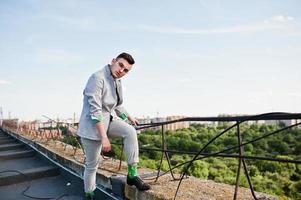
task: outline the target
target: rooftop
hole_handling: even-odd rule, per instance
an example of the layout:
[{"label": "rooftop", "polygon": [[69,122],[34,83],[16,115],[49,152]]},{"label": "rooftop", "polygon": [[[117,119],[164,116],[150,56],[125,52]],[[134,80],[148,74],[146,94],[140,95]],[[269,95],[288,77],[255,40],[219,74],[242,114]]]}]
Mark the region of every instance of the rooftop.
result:
[{"label": "rooftop", "polygon": [[[56,140],[39,139],[31,135],[6,131],[1,131],[0,140],[0,149],[1,171],[9,170],[17,170],[22,173],[5,172],[0,174],[1,184],[0,189],[0,193],[4,195],[6,199],[30,199],[25,196],[27,195],[38,197],[48,197],[60,199],[80,199],[83,194],[83,183],[81,177],[83,166],[84,155],[82,151],[71,146]],[[119,199],[151,199],[158,200],[173,199],[178,183],[168,174],[161,176],[155,183],[156,172],[152,170],[143,168],[139,168],[139,174],[152,185],[152,189],[146,192],[140,192],[134,188],[125,184],[126,168],[126,163],[122,162],[119,170],[119,161],[109,158],[104,157],[102,163],[99,167],[97,181],[99,186],[109,193],[113,193]],[[183,180],[177,199],[181,200],[188,199],[233,199],[234,190],[234,186],[218,183],[208,180],[203,180],[193,177],[189,177]],[[249,189],[240,187],[237,199],[253,199],[252,195]],[[258,198],[273,200],[279,198],[260,193],[255,193]],[[105,194],[98,191],[98,199],[102,199]],[[31,185],[28,190],[23,192],[29,182]],[[112,199],[115,197],[106,196],[106,199]],[[52,163],[49,159],[59,164],[59,165]],[[46,158],[40,154],[46,155]],[[67,167],[67,171],[63,169]],[[26,174],[26,177],[21,174]]]}]

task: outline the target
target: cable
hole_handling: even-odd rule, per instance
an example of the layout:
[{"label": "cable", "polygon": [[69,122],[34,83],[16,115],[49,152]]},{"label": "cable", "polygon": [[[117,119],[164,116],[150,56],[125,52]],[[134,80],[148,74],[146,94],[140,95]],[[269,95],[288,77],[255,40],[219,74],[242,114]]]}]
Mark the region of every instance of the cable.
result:
[{"label": "cable", "polygon": [[[28,180],[29,178],[30,177],[25,174],[17,170],[4,170],[6,171],[1,171],[0,174],[9,172],[16,173],[20,174],[24,176],[26,181],[24,182],[28,183],[28,184],[25,189],[26,190],[23,190],[21,194],[26,197],[33,199],[46,200],[54,199],[58,199],[58,198],[52,197],[37,197],[26,194],[26,192],[30,189],[31,185],[31,180]],[[62,195],[59,197],[60,199],[62,196]]]}]

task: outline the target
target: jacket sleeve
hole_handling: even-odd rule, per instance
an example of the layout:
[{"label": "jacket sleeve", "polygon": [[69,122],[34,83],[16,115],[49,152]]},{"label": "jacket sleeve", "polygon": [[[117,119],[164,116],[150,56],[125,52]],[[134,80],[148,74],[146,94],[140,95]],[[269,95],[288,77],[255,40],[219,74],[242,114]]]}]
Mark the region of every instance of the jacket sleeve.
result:
[{"label": "jacket sleeve", "polygon": [[119,116],[121,119],[126,120],[128,118],[129,114],[124,108],[122,105],[118,105],[120,106],[115,107],[115,111],[118,117]]},{"label": "jacket sleeve", "polygon": [[84,95],[87,97],[89,106],[89,110],[91,119],[94,123],[101,122],[103,121],[102,106],[102,98],[104,83],[104,81],[96,76],[94,73],[89,79],[87,83],[86,87],[84,91]]}]

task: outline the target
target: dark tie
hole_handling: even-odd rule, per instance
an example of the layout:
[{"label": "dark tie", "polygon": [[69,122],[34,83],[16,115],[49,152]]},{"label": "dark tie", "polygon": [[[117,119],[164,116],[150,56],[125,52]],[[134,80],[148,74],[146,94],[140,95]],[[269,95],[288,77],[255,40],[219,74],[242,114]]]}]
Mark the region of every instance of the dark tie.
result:
[{"label": "dark tie", "polygon": [[117,79],[115,82],[116,89],[117,101],[117,105],[120,105],[121,104],[120,99],[120,95],[121,93],[120,88],[121,90],[120,85],[120,83]]}]

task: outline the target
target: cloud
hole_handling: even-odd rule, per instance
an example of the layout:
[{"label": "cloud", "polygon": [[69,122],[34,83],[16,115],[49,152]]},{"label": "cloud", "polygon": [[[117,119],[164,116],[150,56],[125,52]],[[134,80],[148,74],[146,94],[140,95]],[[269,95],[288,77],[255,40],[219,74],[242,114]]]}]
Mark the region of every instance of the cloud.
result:
[{"label": "cloud", "polygon": [[97,24],[94,18],[90,17],[74,18],[63,16],[45,16],[51,20],[55,21],[63,25],[69,25],[75,27],[76,27],[82,30],[89,31],[97,29]]},{"label": "cloud", "polygon": [[191,84],[192,82],[192,78],[181,78],[183,79],[179,79],[178,82],[182,84]]},{"label": "cloud", "polygon": [[175,27],[165,27],[147,26],[143,26],[142,28],[147,31],[162,33],[166,33],[185,34],[217,34],[232,33],[251,32],[255,32],[270,29],[280,29],[285,27],[281,25],[267,24],[254,24],[256,25],[245,26],[241,26],[231,27],[216,29],[187,29]]},{"label": "cloud", "polygon": [[289,93],[288,96],[295,98],[301,98],[301,93]]},{"label": "cloud", "polygon": [[182,34],[219,34],[232,33],[253,32],[263,31],[265,30],[284,29],[287,27],[287,23],[293,21],[294,21],[294,17],[290,16],[277,15],[270,18],[262,22],[246,25],[240,25],[222,28],[204,29],[193,29],[178,27],[158,26],[146,25],[139,27],[143,30],[153,32],[161,33]]},{"label": "cloud", "polygon": [[268,25],[270,26],[264,25],[253,25],[251,26],[241,26],[231,27],[219,29],[186,29],[174,27],[166,27],[168,28],[163,27],[145,26],[144,27],[145,30],[162,33],[167,33],[186,34],[212,34],[231,33],[250,32],[254,32],[266,29],[270,29],[281,28],[281,26],[274,26]]},{"label": "cloud", "polygon": [[0,86],[3,85],[7,85],[12,83],[6,80],[0,79]]},{"label": "cloud", "polygon": [[113,24],[108,21],[104,20],[100,20],[102,19],[106,19],[107,17],[106,15],[102,13],[98,13],[98,17],[96,18],[93,16],[78,16],[76,17],[72,16],[52,15],[43,15],[39,18],[42,18],[50,22],[47,23],[54,23],[61,26],[65,27],[72,28],[75,30],[89,32],[101,32],[109,30],[116,31],[125,31],[132,30],[127,26],[123,24],[117,23]]},{"label": "cloud", "polygon": [[266,20],[265,19],[265,23],[284,23],[294,21],[295,19],[294,17],[290,16],[289,16],[278,15],[274,16]]},{"label": "cloud", "polygon": [[70,64],[79,62],[82,58],[82,56],[80,56],[71,52],[66,51],[61,49],[39,49],[35,54],[35,56],[34,57],[36,62],[41,63],[59,63]]}]

